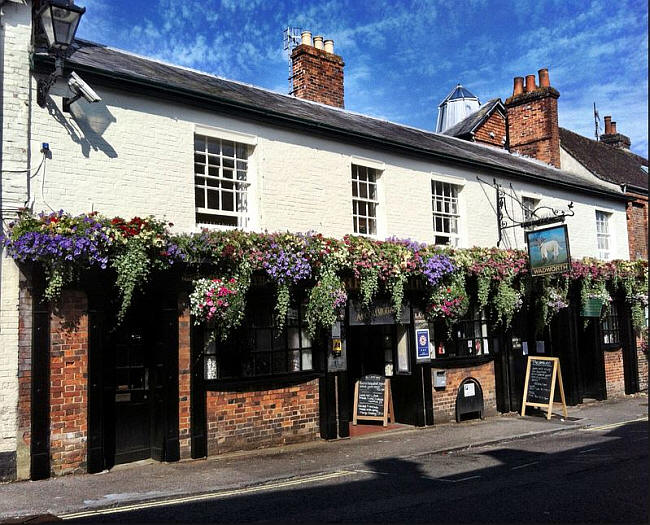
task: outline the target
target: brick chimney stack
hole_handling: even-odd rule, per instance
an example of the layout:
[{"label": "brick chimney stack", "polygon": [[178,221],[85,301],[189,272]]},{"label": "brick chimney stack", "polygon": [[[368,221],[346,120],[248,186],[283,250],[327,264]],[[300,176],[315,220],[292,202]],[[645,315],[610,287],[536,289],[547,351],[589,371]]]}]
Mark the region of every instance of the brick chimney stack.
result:
[{"label": "brick chimney stack", "polygon": [[504,101],[507,112],[509,149],[526,156],[532,157],[560,168],[560,150],[557,100],[561,94],[551,86],[547,69],[540,69],[538,73],[539,79],[539,85],[535,85],[535,75],[527,75],[524,89],[522,77],[515,77],[513,95]]},{"label": "brick chimney stack", "polygon": [[323,40],[323,36],[316,36],[312,39],[310,31],[304,31],[301,35],[301,44],[294,48],[291,55],[292,65],[292,79],[293,89],[292,94],[297,97],[342,108],[344,107],[344,77],[343,73],[344,63],[342,58],[334,53],[334,42],[330,40]]},{"label": "brick chimney stack", "polygon": [[600,141],[611,146],[616,148],[629,150],[631,143],[630,138],[617,132],[616,123],[611,120],[612,116],[604,116],[605,124],[605,132],[600,137]]}]

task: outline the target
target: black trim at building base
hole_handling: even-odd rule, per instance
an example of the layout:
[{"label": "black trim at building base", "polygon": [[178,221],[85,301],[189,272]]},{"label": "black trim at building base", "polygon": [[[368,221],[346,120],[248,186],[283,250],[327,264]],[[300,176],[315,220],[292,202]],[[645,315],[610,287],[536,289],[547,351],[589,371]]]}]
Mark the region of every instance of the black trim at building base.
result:
[{"label": "black trim at building base", "polygon": [[8,452],[0,452],[0,482],[14,481],[16,478],[16,451],[10,451]]}]

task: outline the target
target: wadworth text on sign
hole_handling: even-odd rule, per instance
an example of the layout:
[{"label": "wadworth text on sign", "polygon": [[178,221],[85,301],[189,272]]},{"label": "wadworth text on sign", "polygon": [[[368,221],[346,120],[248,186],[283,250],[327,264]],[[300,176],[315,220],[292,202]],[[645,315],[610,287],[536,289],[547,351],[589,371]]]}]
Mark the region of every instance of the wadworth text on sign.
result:
[{"label": "wadworth text on sign", "polygon": [[559,273],[569,272],[571,268],[570,251],[567,225],[561,225],[541,230],[526,232],[526,240],[528,247],[531,275],[534,276],[544,276]]}]

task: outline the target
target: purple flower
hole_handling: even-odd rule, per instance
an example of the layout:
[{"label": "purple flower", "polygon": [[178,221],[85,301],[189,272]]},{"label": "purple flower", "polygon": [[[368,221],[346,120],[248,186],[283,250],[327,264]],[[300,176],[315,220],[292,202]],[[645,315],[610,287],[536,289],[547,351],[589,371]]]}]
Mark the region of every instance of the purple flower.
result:
[{"label": "purple flower", "polygon": [[434,286],[439,283],[443,276],[454,271],[454,266],[450,259],[445,255],[434,255],[424,261],[423,262],[422,273],[426,278],[430,285]]}]

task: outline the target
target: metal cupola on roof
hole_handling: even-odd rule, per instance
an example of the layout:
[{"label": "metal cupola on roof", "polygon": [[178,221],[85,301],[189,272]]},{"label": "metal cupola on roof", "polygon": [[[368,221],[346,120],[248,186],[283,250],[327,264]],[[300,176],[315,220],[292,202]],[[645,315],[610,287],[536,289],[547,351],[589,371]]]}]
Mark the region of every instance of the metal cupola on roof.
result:
[{"label": "metal cupola on roof", "polygon": [[438,116],[436,128],[436,132],[441,133],[463,120],[468,116],[478,110],[480,106],[480,101],[477,97],[459,83],[438,106]]}]

